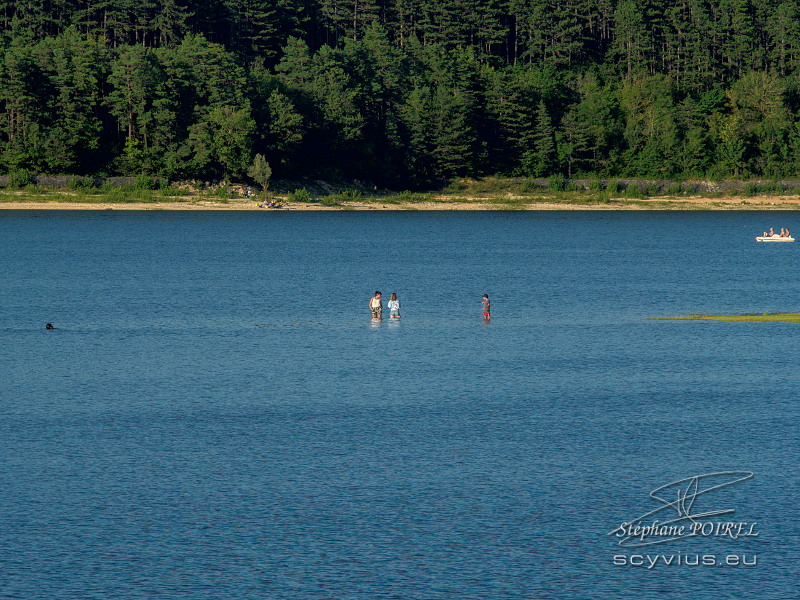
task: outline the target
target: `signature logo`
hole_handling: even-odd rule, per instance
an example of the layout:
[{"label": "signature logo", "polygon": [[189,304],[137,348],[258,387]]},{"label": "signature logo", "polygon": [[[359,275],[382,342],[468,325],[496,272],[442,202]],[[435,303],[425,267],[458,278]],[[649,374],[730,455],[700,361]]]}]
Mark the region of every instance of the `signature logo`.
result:
[{"label": "signature logo", "polygon": [[[698,536],[737,539],[745,537],[757,537],[756,523],[716,520],[712,519],[736,513],[734,508],[700,509],[701,504],[707,503],[707,499],[697,500],[710,493],[753,478],[755,473],[748,471],[724,471],[689,477],[661,486],[650,492],[649,496],[661,505],[635,519],[625,522],[608,534],[619,538],[618,545],[624,547],[637,547],[663,543]],[[661,521],[654,517],[666,519]]]}]

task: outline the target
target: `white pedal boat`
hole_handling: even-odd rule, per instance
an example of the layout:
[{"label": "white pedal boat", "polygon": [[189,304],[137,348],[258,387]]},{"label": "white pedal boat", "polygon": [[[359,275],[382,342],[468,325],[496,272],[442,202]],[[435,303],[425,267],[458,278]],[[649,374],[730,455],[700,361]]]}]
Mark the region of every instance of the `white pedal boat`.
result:
[{"label": "white pedal boat", "polygon": [[792,237],[783,237],[777,234],[772,236],[764,236],[756,237],[756,241],[761,242],[793,242],[796,240]]}]

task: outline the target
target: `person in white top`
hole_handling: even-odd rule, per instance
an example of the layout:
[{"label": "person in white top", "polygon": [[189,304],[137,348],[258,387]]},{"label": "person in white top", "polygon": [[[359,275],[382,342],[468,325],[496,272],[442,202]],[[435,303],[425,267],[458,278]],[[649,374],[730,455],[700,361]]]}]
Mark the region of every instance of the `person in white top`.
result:
[{"label": "person in white top", "polygon": [[376,291],[374,296],[370,299],[369,304],[370,309],[372,313],[372,318],[377,319],[382,319],[382,295],[380,291]]},{"label": "person in white top", "polygon": [[390,311],[390,318],[394,319],[396,318],[400,318],[400,314],[399,312],[400,308],[400,304],[398,299],[396,293],[392,293],[389,301],[387,305]]}]

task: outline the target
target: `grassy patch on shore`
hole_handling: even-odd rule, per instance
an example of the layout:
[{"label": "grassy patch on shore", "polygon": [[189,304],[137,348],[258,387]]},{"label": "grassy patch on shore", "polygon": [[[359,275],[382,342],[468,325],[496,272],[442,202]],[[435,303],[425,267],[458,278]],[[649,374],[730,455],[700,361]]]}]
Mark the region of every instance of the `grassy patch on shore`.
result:
[{"label": "grassy patch on shore", "polygon": [[[50,203],[54,202],[70,204],[76,203],[85,204],[145,203],[172,202],[187,202],[191,200],[182,192],[169,188],[158,190],[149,190],[134,188],[115,187],[117,188],[80,190],[55,190],[43,188],[27,189],[16,191],[0,191],[0,203],[24,202],[35,203]],[[213,199],[220,201],[219,197]]]},{"label": "grassy patch on shore", "polygon": [[762,313],[764,314],[718,315],[695,315],[672,317],[652,317],[651,320],[708,320],[730,322],[775,322],[800,323],[800,313]]},{"label": "grassy patch on shore", "polygon": [[[405,209],[474,208],[510,211],[545,209],[686,210],[745,210],[800,209],[797,195],[800,189],[772,182],[724,182],[718,185],[705,182],[660,181],[603,179],[571,179],[555,176],[548,179],[516,177],[457,178],[423,190],[394,191],[359,182],[329,182],[306,179],[277,181],[270,194],[271,199],[304,205],[314,204],[335,209]],[[245,183],[175,182],[171,187],[167,181],[140,176],[124,184],[94,178],[73,176],[62,187],[43,187],[30,182],[0,189],[0,204],[21,203],[108,204],[142,204],[174,203],[205,206],[231,203],[238,207],[245,202]],[[257,196],[251,203],[264,198]]]}]

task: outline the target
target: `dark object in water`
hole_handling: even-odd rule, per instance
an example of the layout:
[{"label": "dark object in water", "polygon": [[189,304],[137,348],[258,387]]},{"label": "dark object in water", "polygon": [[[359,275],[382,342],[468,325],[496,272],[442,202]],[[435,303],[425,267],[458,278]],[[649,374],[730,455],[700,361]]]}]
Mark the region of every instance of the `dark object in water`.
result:
[{"label": "dark object in water", "polygon": [[54,330],[55,328],[51,323],[47,323],[45,326],[46,330]]}]

